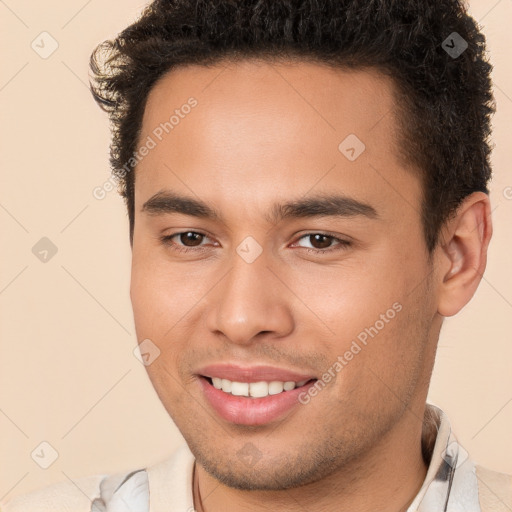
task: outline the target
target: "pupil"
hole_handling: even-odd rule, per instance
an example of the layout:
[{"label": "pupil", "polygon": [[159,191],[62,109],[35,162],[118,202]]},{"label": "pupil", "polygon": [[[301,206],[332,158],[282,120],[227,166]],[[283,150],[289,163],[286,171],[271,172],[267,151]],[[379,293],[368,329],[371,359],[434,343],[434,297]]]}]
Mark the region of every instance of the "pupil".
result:
[{"label": "pupil", "polygon": [[[202,235],[198,233],[191,232],[188,232],[181,234],[180,238],[182,243],[185,245],[192,246],[200,245]],[[188,243],[191,242],[193,243]]]},{"label": "pupil", "polygon": [[314,244],[312,241],[312,245],[316,248],[328,248],[330,243],[330,237],[325,235],[320,234],[316,234],[311,236],[314,240]]}]

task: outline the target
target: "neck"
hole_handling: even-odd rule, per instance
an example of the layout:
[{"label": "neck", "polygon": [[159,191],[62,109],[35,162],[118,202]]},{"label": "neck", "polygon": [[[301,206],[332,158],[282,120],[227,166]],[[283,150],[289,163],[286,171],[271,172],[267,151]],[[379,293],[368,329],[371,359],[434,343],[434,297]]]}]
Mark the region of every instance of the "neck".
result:
[{"label": "neck", "polygon": [[422,434],[422,422],[417,418],[423,418],[424,406],[422,410],[417,409],[414,413],[406,411],[400,423],[391,431],[369,452],[339,469],[328,477],[316,482],[298,488],[275,491],[243,491],[227,487],[215,479],[197,464],[195,469],[194,502],[197,512],[220,512],[226,510],[235,510],[256,512],[278,509],[283,512],[296,512],[307,510],[314,510],[318,512],[351,512],[355,510],[366,512],[377,510],[384,512],[404,512],[417,494],[426,476],[427,468],[423,459],[421,446]]}]

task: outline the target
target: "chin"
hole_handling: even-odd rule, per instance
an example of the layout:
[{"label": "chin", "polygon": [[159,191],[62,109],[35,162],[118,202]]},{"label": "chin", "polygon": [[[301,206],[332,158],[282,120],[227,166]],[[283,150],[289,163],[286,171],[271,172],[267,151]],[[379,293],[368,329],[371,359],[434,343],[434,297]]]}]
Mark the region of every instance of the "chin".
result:
[{"label": "chin", "polygon": [[210,448],[203,450],[189,444],[198,464],[216,480],[229,487],[240,490],[265,491],[273,491],[291,489],[314,483],[337,471],[340,464],[339,458],[334,458],[332,453],[326,454],[318,454],[304,447],[295,455],[282,454],[276,455],[272,454],[266,455],[260,454],[260,458],[256,457],[252,459],[244,457],[247,452],[242,451],[248,446],[255,446],[248,442],[242,449],[228,455],[226,451],[221,451],[217,453]]}]

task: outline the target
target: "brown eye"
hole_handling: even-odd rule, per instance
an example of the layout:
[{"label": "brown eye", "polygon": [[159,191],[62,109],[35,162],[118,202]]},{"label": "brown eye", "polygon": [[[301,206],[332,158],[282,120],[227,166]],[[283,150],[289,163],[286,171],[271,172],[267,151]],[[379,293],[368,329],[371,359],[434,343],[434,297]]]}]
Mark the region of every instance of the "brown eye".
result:
[{"label": "brown eye", "polygon": [[297,246],[302,248],[308,252],[318,254],[323,254],[338,250],[342,250],[348,248],[351,244],[351,242],[339,238],[335,236],[324,233],[310,233],[302,236],[296,243]]},{"label": "brown eye", "polygon": [[208,247],[208,244],[203,243],[209,240],[211,243],[211,240],[209,236],[201,232],[189,231],[183,231],[161,237],[160,240],[167,248],[178,253],[197,253],[201,251],[205,251],[211,248],[212,245],[216,247],[219,245],[215,241]]},{"label": "brown eye", "polygon": [[327,235],[319,234],[316,234],[312,235],[308,235],[311,243],[312,247],[318,249],[322,249],[329,248],[332,242],[333,238],[333,237]]},{"label": "brown eye", "polygon": [[204,235],[194,232],[183,232],[185,233],[180,233],[179,236],[180,241],[183,245],[188,247],[192,247],[200,245],[203,239]]}]

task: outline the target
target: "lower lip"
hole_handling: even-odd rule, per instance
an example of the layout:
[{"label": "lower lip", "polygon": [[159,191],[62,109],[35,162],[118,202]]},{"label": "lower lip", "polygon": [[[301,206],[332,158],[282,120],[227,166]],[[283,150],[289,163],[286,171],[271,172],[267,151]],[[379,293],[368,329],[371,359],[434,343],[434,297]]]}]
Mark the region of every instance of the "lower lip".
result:
[{"label": "lower lip", "polygon": [[204,394],[207,400],[219,416],[229,422],[242,425],[263,425],[279,419],[292,409],[300,404],[298,398],[300,394],[307,391],[309,387],[313,385],[314,380],[298,388],[261,398],[255,398],[232,395],[216,388],[204,377],[200,377],[199,380]]}]

